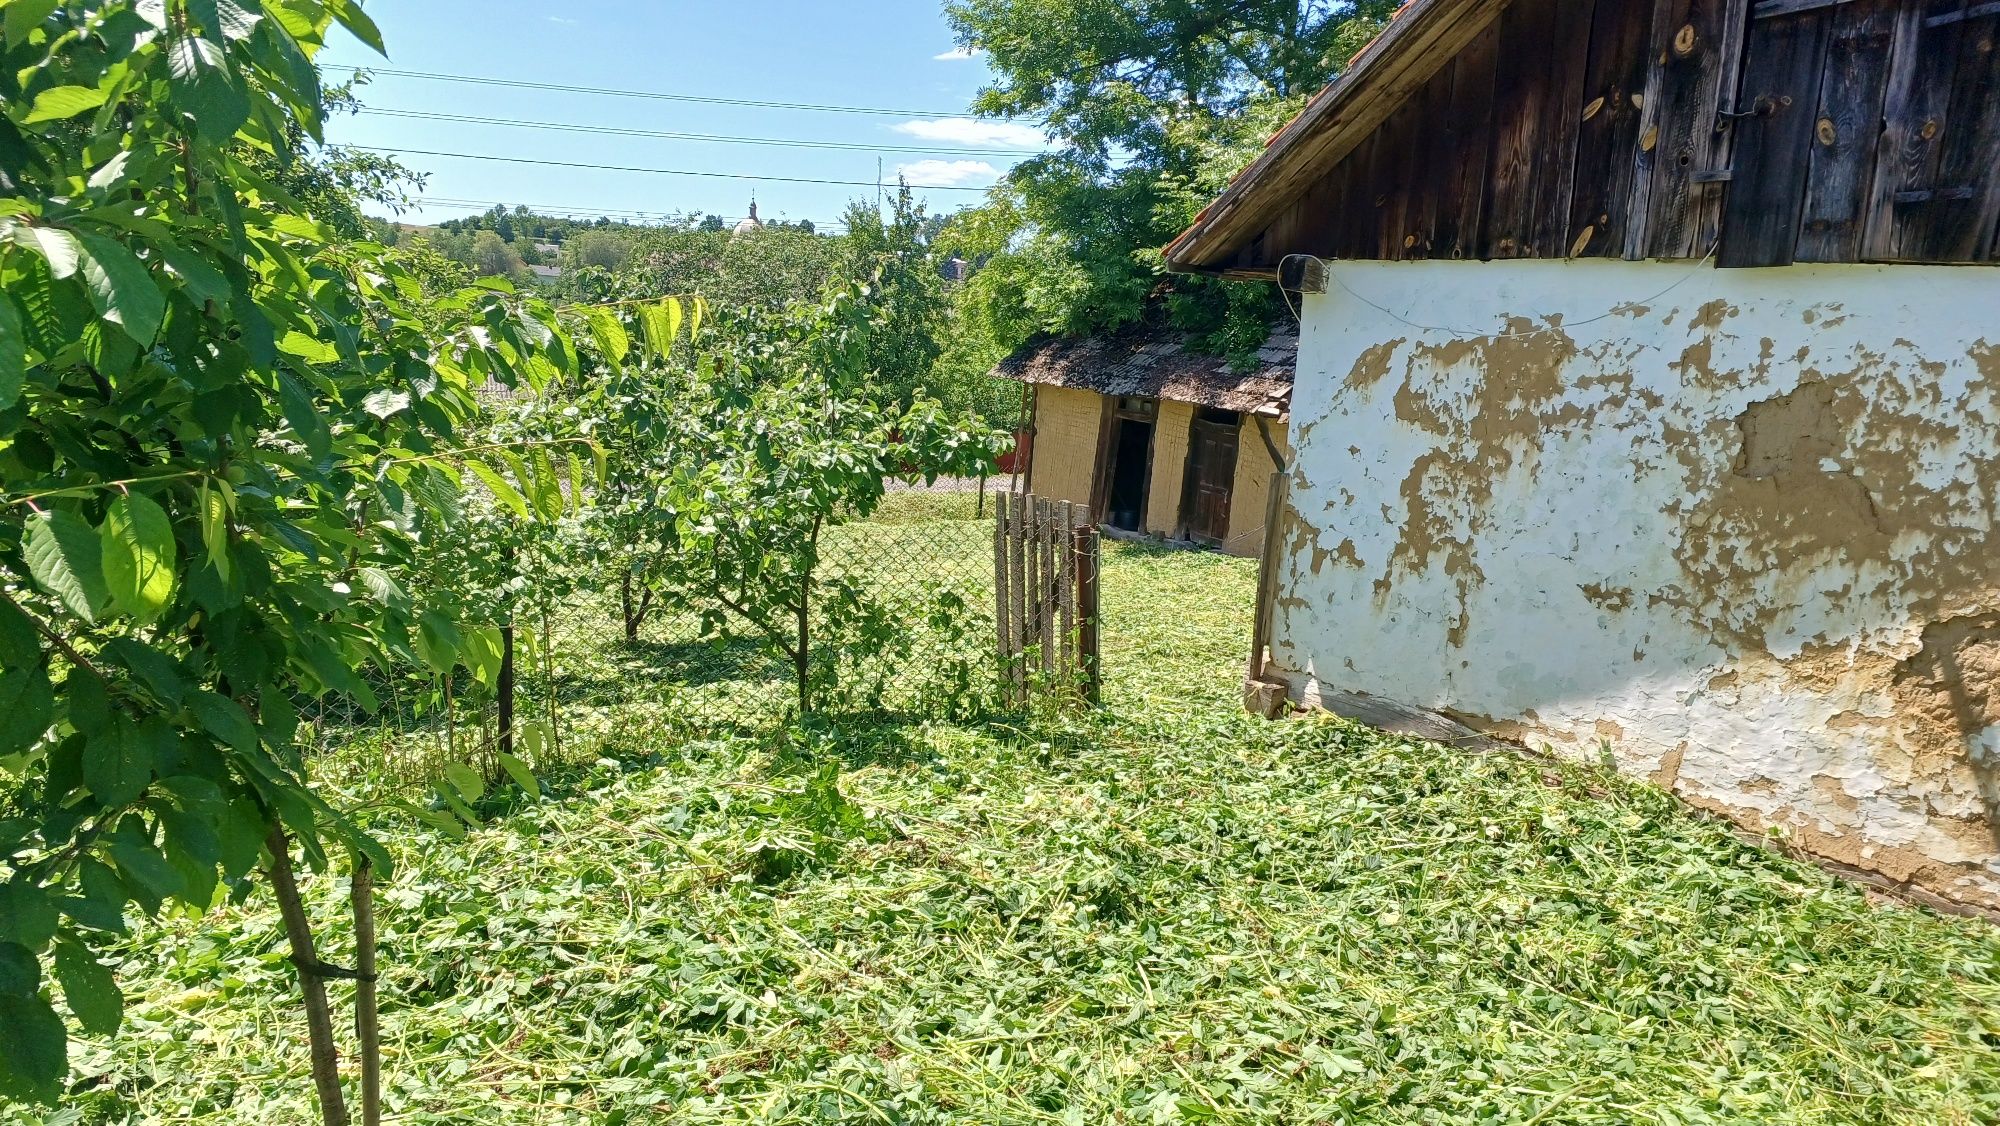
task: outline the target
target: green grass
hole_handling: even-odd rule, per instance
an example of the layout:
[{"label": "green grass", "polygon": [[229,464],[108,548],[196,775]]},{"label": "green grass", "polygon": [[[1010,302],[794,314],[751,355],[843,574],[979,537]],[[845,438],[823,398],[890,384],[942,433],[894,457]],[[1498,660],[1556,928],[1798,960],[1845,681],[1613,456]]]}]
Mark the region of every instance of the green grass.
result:
[{"label": "green grass", "polygon": [[[596,720],[605,758],[457,842],[396,822],[379,827],[404,866],[379,896],[392,1122],[1067,1123],[1964,1123],[2000,1121],[2000,935],[1986,926],[1868,901],[1815,870],[1748,846],[1651,787],[1516,755],[1468,755],[1327,720],[1263,724],[1236,706],[1254,568],[1247,561],[1121,544],[1106,547],[1106,708],[1098,715],[816,730],[783,742],[690,742],[642,708]],[[73,1105],[80,1122],[306,1123],[312,1110],[302,1033],[275,915],[261,895],[248,906],[158,924],[134,942],[126,970],[137,994],[117,1042],[80,1048],[93,1079]],[[802,812],[810,765],[827,761],[864,821]],[[345,959],[342,881],[323,877],[309,888],[335,959]]]}]

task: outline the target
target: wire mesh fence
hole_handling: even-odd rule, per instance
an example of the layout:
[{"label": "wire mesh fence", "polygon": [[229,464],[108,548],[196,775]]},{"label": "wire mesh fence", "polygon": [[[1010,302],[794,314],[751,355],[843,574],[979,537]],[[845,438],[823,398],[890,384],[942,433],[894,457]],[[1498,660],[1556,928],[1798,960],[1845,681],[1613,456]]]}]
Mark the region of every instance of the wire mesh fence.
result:
[{"label": "wire mesh fence", "polygon": [[[486,682],[462,667],[441,682],[419,667],[398,676],[372,675],[373,710],[345,703],[313,703],[301,711],[323,753],[370,756],[379,767],[416,782],[436,782],[453,763],[473,765],[497,780],[507,751],[538,770],[594,754],[604,738],[635,730],[692,737],[767,731],[798,712],[797,667],[781,652],[708,599],[666,600],[629,587],[614,569],[601,566],[547,601],[523,600],[503,641],[501,674]],[[822,534],[810,627],[814,635],[814,712],[833,715],[963,716],[1002,701],[1001,658],[995,643],[993,483],[954,480],[930,489],[894,490],[870,516],[835,523]]]}]

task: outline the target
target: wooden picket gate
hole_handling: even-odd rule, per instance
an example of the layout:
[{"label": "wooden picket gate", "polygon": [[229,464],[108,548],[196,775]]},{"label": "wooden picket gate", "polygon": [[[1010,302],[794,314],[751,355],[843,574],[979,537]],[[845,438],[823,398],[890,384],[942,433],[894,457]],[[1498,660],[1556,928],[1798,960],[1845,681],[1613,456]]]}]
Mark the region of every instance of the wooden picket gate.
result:
[{"label": "wooden picket gate", "polygon": [[1024,705],[1035,688],[1074,695],[1095,704],[1100,695],[1098,580],[1101,555],[1099,533],[1083,508],[1068,501],[1054,502],[1028,494],[999,493],[997,499],[994,550],[997,630],[1003,692],[1010,704]]}]

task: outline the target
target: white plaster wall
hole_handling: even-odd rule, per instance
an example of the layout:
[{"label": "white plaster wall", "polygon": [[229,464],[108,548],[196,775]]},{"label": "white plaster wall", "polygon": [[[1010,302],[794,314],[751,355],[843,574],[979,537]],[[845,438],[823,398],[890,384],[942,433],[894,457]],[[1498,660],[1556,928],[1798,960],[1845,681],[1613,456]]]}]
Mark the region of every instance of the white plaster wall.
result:
[{"label": "white plaster wall", "polygon": [[1845,266],[1726,271],[1683,263],[1584,261],[1336,263],[1328,293],[1307,297],[1293,407],[1294,458],[1273,616],[1272,665],[1308,703],[1326,686],[1446,712],[1484,729],[1580,757],[1610,749],[1622,766],[1758,828],[1777,827],[1805,849],[1968,901],[2000,906],[2000,791],[1990,733],[2000,717],[2000,543],[1991,538],[2000,446],[2000,268]]}]

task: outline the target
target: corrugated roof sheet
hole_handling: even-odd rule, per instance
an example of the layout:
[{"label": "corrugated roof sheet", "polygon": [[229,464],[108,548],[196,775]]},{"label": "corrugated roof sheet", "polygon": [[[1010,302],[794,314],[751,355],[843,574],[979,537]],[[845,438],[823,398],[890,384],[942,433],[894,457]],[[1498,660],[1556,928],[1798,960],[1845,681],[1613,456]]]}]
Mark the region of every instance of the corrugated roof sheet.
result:
[{"label": "corrugated roof sheet", "polygon": [[1074,338],[1035,337],[994,369],[995,376],[1029,383],[1085,389],[1112,396],[1143,396],[1241,412],[1280,416],[1287,414],[1299,343],[1295,327],[1277,326],[1257,354],[1257,365],[1242,371],[1234,370],[1227,359],[1191,350],[1187,333],[1140,324],[1109,335]]}]

